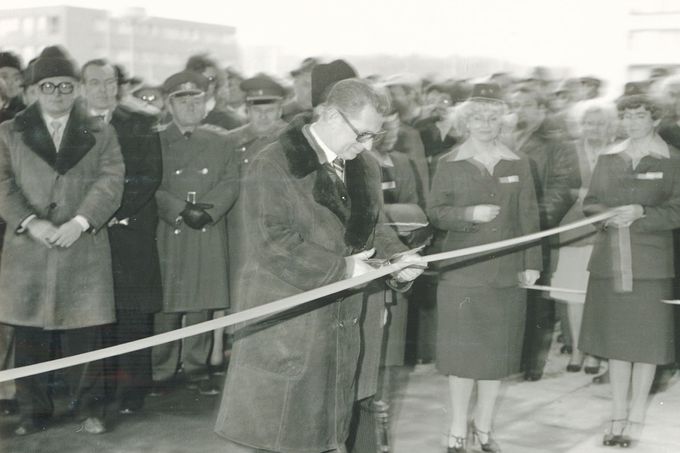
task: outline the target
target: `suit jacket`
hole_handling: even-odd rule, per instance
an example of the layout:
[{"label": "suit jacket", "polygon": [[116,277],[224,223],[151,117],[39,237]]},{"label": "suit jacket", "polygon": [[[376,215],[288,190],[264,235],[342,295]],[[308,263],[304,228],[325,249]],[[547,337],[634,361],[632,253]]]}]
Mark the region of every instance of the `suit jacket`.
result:
[{"label": "suit jacket", "polygon": [[[387,257],[405,249],[391,228],[381,224],[381,201],[379,167],[372,157],[362,154],[345,164],[346,185],[319,160],[323,153],[306,132],[305,118],[298,116],[278,140],[259,153],[252,163],[243,193],[249,253],[243,274],[244,308],[250,308],[345,279],[345,256],[375,246],[378,257]],[[362,308],[362,293],[360,289],[318,301],[301,309],[242,329],[237,333],[215,431],[234,441],[258,448],[282,452],[317,452],[337,449],[347,438],[356,388],[355,381],[361,342],[359,320]]]},{"label": "suit jacket", "polygon": [[[11,120],[0,125],[0,215],[7,222],[0,274],[0,322],[49,329],[71,329],[109,323],[115,319],[110,248],[106,224],[120,204],[123,189],[124,163],[113,128],[92,118],[77,104],[73,108],[57,153],[41,114],[39,103],[35,103]],[[90,233],[85,233],[69,248],[47,248],[19,230],[22,221],[34,214],[59,226],[77,215],[85,216],[92,228]]]},{"label": "suit jacket", "polygon": [[158,213],[154,195],[161,182],[162,170],[160,142],[158,134],[154,129],[155,118],[117,106],[113,112],[110,124],[115,128],[126,168],[124,190],[120,208],[115,212],[114,217],[121,222],[108,228],[112,254],[116,309],[134,310],[149,313],[159,311],[162,306],[162,298],[158,252],[156,244],[156,230],[158,222]]},{"label": "suit jacket", "polygon": [[[427,210],[429,218],[434,226],[446,231],[446,236],[442,243],[442,251],[450,251],[530,234],[539,230],[539,214],[531,171],[528,159],[511,153],[496,164],[492,174],[472,158],[460,159],[458,155],[466,148],[467,142],[440,159],[434,179]],[[471,257],[465,257],[444,262],[441,277],[463,287],[487,286],[498,287],[517,286],[517,273],[527,269],[542,270],[541,248],[533,245]],[[494,220],[486,223],[472,223],[471,218],[471,207],[481,204],[491,204],[500,206],[500,212]]]},{"label": "suit jacket", "polygon": [[[627,142],[617,145],[609,152],[600,157],[593,173],[589,192],[584,201],[584,212],[588,215],[600,213],[612,207],[633,204],[642,205],[645,211],[644,217],[637,220],[630,226],[630,237],[633,279],[655,279],[672,278],[674,274],[672,229],[680,227],[680,151],[665,144],[658,135],[655,141],[660,150],[667,149],[667,156],[657,153],[642,158],[637,167],[633,169],[630,158],[626,152]],[[591,276],[599,278],[614,278],[619,271],[619,263],[614,260],[618,229],[609,227],[600,232],[596,238],[589,266]]]}]

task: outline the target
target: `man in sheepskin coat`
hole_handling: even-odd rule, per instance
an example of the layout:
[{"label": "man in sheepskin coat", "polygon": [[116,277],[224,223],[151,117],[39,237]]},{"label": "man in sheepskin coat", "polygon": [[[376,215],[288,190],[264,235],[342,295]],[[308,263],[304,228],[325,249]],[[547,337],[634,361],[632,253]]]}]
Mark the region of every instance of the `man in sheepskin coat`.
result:
[{"label": "man in sheepskin coat", "polygon": [[[304,116],[297,117],[275,142],[258,154],[251,165],[249,181],[256,181],[242,191],[249,229],[247,238],[251,253],[245,265],[243,305],[246,309],[368,272],[372,269],[365,261],[375,250],[377,258],[386,258],[405,249],[391,228],[383,224],[380,170],[376,160],[364,153],[380,134],[387,102],[367,83],[354,78],[336,82],[329,92],[326,103],[318,107],[319,118],[310,124]],[[356,390],[356,370],[361,347],[360,320],[362,309],[362,288],[330,296],[283,315],[241,328],[237,333],[215,431],[229,441],[229,452],[267,451],[299,453],[344,452]],[[406,268],[393,277],[405,283],[416,278],[423,269]]]}]

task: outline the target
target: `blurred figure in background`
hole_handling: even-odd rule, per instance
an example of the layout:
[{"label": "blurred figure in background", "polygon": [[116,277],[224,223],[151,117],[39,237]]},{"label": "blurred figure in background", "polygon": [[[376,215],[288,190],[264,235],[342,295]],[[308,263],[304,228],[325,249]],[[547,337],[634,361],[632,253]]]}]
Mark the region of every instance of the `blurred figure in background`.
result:
[{"label": "blurred figure in background", "polygon": [[418,182],[418,196],[419,200],[425,200],[429,191],[429,171],[427,158],[422,140],[417,130],[413,127],[413,123],[420,117],[421,111],[419,103],[419,94],[420,80],[412,74],[397,74],[386,79],[383,84],[387,87],[393,102],[392,106],[398,115],[400,120],[398,137],[395,150],[407,154],[414,164],[417,172]]},{"label": "blurred figure in background", "polygon": [[[238,160],[240,187],[244,187],[250,165],[257,154],[278,138],[278,134],[287,124],[281,120],[283,98],[286,90],[269,76],[261,74],[241,82],[240,89],[245,93],[246,109],[249,120],[247,124],[231,131],[227,136],[227,151],[235,155]],[[249,227],[245,222],[244,211],[250,208],[242,204],[243,197],[239,196],[235,204],[228,214],[229,274],[230,310],[234,312],[239,311],[239,300],[245,292],[245,288],[240,288],[238,278],[250,249],[246,241],[246,231]],[[223,329],[216,331],[210,362],[212,366],[221,367],[225,363],[223,341]]]},{"label": "blurred figure in background", "polygon": [[[529,157],[538,202],[541,221],[541,229],[547,229],[558,225],[576,200],[581,183],[577,155],[571,143],[563,138],[557,138],[547,130],[546,119],[548,105],[545,97],[535,90],[520,88],[510,95],[510,106],[516,116],[517,122],[513,137],[515,149]],[[552,340],[555,323],[555,309],[553,300],[543,297],[541,292],[531,291],[528,299],[523,364],[525,379],[533,381],[541,379]],[[550,275],[550,239],[544,241],[543,284]]]},{"label": "blurred figure in background", "polygon": [[13,117],[26,107],[22,94],[22,89],[24,82],[24,78],[22,72],[22,66],[20,58],[16,55],[10,52],[0,52],[0,78],[5,82],[6,95],[10,101],[5,103],[0,111],[0,118],[4,118],[0,122]]},{"label": "blurred figure in background", "polygon": [[[580,126],[581,136],[576,145],[581,180],[581,184],[576,201],[562,219],[561,224],[566,224],[583,219],[583,201],[588,190],[593,170],[600,155],[608,150],[615,134],[617,117],[614,105],[605,101],[591,100],[581,104],[575,120]],[[553,245],[560,248],[551,253],[551,258],[557,262],[550,284],[554,287],[582,290],[587,290],[588,276],[587,268],[597,230],[595,226],[589,225],[581,228],[563,233],[559,237],[559,242]],[[566,369],[569,372],[579,372],[583,366],[587,374],[597,374],[599,370],[599,358],[585,355],[578,348],[579,338],[585,295],[556,292],[551,292],[550,296],[557,301],[564,302],[568,319],[572,349],[571,356]]]},{"label": "blurred figure in background", "polygon": [[229,104],[229,83],[225,72],[221,70],[216,62],[204,54],[198,54],[190,57],[186,64],[186,70],[194,71],[204,76],[208,81],[208,86],[205,94],[206,98],[206,116],[202,121],[203,124],[209,124],[221,127],[226,130],[234,129],[244,124],[240,116],[228,108]]},{"label": "blurred figure in background", "polygon": [[290,100],[283,105],[283,117],[284,121],[289,122],[297,115],[301,113],[311,113],[312,109],[312,70],[320,63],[318,59],[314,57],[308,57],[303,60],[298,68],[291,71],[290,74],[293,79],[294,98]]}]

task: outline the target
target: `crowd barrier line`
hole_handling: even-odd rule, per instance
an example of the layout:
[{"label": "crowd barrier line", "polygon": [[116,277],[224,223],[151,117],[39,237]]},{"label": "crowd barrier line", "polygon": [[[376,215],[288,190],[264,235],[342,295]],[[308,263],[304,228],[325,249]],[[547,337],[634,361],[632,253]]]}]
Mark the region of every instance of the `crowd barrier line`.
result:
[{"label": "crowd barrier line", "polygon": [[0,383],[103,359],[155,346],[226,327],[247,322],[286,311],[304,304],[369,282],[400,270],[411,265],[419,263],[427,263],[490,252],[536,241],[543,238],[606,220],[614,215],[611,210],[581,220],[550,229],[527,235],[452,251],[423,256],[418,261],[407,263],[395,262],[376,269],[363,275],[334,283],[212,320],[126,343],[31,365],[0,371]]}]

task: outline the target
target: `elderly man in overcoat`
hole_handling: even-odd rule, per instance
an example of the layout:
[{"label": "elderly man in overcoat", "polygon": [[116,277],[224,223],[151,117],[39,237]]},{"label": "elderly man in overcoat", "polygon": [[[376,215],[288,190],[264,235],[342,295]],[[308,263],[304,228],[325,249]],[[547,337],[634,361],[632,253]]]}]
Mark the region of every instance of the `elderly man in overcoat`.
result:
[{"label": "elderly man in overcoat", "polygon": [[[245,294],[243,308],[250,308],[368,272],[372,269],[365,261],[376,249],[379,259],[406,250],[392,229],[381,222],[380,172],[376,161],[363,153],[380,133],[387,102],[367,83],[354,78],[335,83],[325,103],[318,107],[319,118],[310,124],[302,116],[293,121],[277,141],[258,154],[251,166],[249,182],[243,192],[246,220],[250,226],[247,239],[251,252],[243,274]],[[356,390],[356,373],[361,344],[359,319],[362,311],[362,292],[358,289],[320,299],[311,305],[241,329],[237,333],[215,431],[227,439],[229,452],[251,451],[304,452],[344,451]],[[393,278],[405,281],[414,279],[423,269],[406,268]]]},{"label": "elderly man in overcoat", "polygon": [[[38,101],[10,121],[0,125],[0,214],[7,222],[0,274],[0,322],[15,325],[16,367],[25,366],[49,360],[58,339],[64,356],[81,353],[100,347],[100,326],[115,321],[110,248],[105,225],[120,204],[123,189],[124,165],[113,128],[89,117],[85,111],[75,104],[78,82],[73,64],[54,48],[47,48],[34,64],[31,82],[37,85]],[[68,369],[71,388],[84,416],[83,430],[92,433],[103,433],[103,383],[100,361]],[[15,434],[22,435],[43,427],[54,409],[48,390],[48,376],[44,373],[16,380],[21,419]]]},{"label": "elderly man in overcoat", "polygon": [[[167,105],[174,121],[160,133],[163,171],[161,184],[156,194],[160,221],[157,232],[163,290],[163,312],[156,315],[155,324],[156,334],[180,328],[183,315],[187,326],[209,320],[214,310],[226,309],[228,302],[228,252],[226,214],[236,200],[239,190],[238,167],[235,154],[227,148],[226,131],[215,126],[199,124],[205,114],[208,79],[194,71],[183,71],[168,78],[164,84]],[[154,381],[168,381],[181,368],[198,387],[202,394],[217,394],[216,388],[203,378],[206,371],[212,333],[186,338],[180,350],[180,341],[169,343],[154,348],[152,353]]]}]

